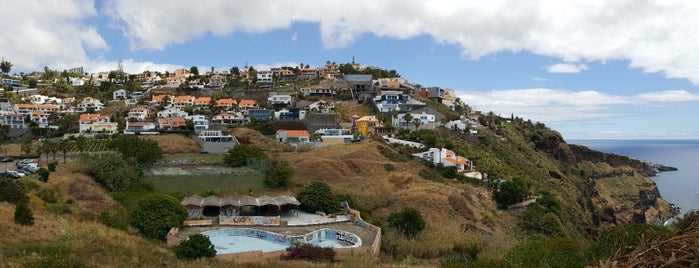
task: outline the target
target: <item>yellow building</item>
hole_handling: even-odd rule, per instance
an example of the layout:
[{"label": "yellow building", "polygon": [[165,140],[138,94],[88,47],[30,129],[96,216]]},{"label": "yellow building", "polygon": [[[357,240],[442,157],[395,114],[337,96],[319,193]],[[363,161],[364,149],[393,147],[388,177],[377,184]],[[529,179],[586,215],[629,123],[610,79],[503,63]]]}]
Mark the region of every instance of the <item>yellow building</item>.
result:
[{"label": "yellow building", "polygon": [[375,128],[380,127],[382,127],[381,122],[377,117],[372,115],[373,116],[364,116],[355,120],[355,125],[360,134],[364,136],[370,136],[374,134]]}]

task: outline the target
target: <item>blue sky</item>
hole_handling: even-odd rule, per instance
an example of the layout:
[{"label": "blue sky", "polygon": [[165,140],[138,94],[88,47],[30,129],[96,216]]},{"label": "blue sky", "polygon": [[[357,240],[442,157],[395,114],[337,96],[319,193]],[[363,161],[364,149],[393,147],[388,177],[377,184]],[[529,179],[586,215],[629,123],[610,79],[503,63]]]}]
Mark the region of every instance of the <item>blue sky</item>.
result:
[{"label": "blue sky", "polygon": [[355,57],[358,63],[396,70],[410,82],[454,89],[459,97],[476,109],[507,116],[511,114],[545,123],[563,134],[565,139],[699,139],[699,127],[694,116],[699,114],[699,34],[696,30],[698,5],[684,1],[641,2],[635,1],[585,1],[581,3],[548,0],[532,1],[391,1],[356,0],[349,6],[346,1],[204,1],[196,2],[175,0],[166,2],[133,0],[113,1],[66,0],[62,1],[10,0],[0,12],[0,55],[14,64],[13,72],[41,70],[45,65],[57,70],[84,65],[87,71],[102,71],[115,69],[120,59],[131,73],[149,70],[173,70],[178,67],[227,68],[248,64],[261,68],[302,63],[318,67],[328,60],[344,63]]}]

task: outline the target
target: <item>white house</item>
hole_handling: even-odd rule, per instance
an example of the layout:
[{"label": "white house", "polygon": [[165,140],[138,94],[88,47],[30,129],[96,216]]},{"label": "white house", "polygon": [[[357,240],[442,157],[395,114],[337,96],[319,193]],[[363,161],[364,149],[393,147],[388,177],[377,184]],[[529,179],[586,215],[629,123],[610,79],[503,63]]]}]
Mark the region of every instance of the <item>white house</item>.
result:
[{"label": "white house", "polygon": [[164,110],[157,112],[157,117],[166,118],[183,117],[187,117],[188,113],[184,111],[179,108],[169,108]]},{"label": "white house", "polygon": [[154,122],[133,122],[127,121],[124,130],[123,134],[133,134],[137,133],[144,134],[157,134],[156,125]]},{"label": "white house", "polygon": [[305,130],[287,130],[279,129],[276,133],[276,139],[280,142],[295,145],[306,143],[310,142],[310,134]]},{"label": "white house", "polygon": [[98,99],[90,97],[86,97],[76,106],[74,111],[78,113],[88,112],[95,111],[99,111],[104,108],[104,104]]},{"label": "white house", "polygon": [[427,127],[432,125],[436,124],[435,115],[423,112],[418,114],[414,113],[410,113],[410,122],[406,122],[405,114],[409,113],[399,114],[397,115],[392,124],[396,127],[405,127],[414,126],[413,120],[418,119],[421,121],[421,126]]},{"label": "white house", "polygon": [[289,95],[273,95],[268,97],[268,103],[274,105],[287,105],[291,103],[292,101],[292,97]]},{"label": "white house", "polygon": [[147,118],[149,114],[149,109],[146,107],[142,106],[138,106],[130,109],[127,115],[127,122],[129,118],[130,119],[137,119],[138,121],[142,121],[146,119]]},{"label": "white house", "polygon": [[458,156],[452,151],[445,148],[430,148],[428,151],[414,154],[412,155],[424,160],[429,161],[436,165],[440,164],[446,167],[455,166],[458,172],[462,172],[473,169],[472,162],[464,157]]},{"label": "white house", "polygon": [[309,111],[319,112],[323,113],[327,113],[334,108],[334,102],[329,102],[321,100],[311,104],[306,107]]},{"label": "white house", "polygon": [[257,72],[257,83],[273,83],[273,72],[269,70],[261,70]]},{"label": "white house", "polygon": [[118,89],[120,90],[115,90],[113,93],[113,99],[116,100],[121,100],[126,99],[127,93],[125,89]]},{"label": "white house", "polygon": [[190,115],[185,117],[187,120],[191,120],[194,124],[194,130],[198,132],[204,130],[208,130],[209,126],[209,122],[204,115]]}]

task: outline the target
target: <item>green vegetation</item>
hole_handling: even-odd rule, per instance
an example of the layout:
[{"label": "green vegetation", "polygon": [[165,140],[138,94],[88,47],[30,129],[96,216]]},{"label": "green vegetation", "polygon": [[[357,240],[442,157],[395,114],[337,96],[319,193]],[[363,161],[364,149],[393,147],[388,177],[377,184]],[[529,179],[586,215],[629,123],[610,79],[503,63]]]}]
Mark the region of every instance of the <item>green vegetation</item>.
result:
[{"label": "green vegetation", "polygon": [[566,237],[556,237],[552,238],[536,235],[527,238],[504,256],[506,261],[511,267],[530,267],[534,268],[543,267],[584,267],[590,261],[586,255],[586,249],[587,245],[585,240]]},{"label": "green vegetation", "polygon": [[120,135],[112,140],[111,147],[117,150],[124,158],[137,165],[143,165],[148,166],[152,165],[162,158],[163,153],[157,142],[149,139],[143,139],[136,135]]},{"label": "green vegetation", "polygon": [[320,211],[327,213],[334,213],[339,211],[339,203],[336,198],[331,189],[328,185],[322,182],[313,181],[298,193],[296,197],[301,204],[300,209],[307,212],[312,213]]},{"label": "green vegetation", "polygon": [[186,239],[180,242],[181,243],[174,248],[175,255],[179,258],[186,259],[196,259],[205,257],[210,258],[215,257],[216,253],[214,246],[208,237],[204,235],[200,234],[193,234]]},{"label": "green vegetation", "polygon": [[171,193],[194,194],[206,191],[212,191],[222,193],[228,193],[237,192],[241,193],[245,192],[249,189],[257,189],[264,188],[264,174],[254,169],[244,167],[238,168],[232,174],[220,174],[216,175],[212,174],[202,175],[153,175],[151,174],[145,175],[144,180],[152,184],[155,190],[165,193]]},{"label": "green vegetation", "polygon": [[0,177],[0,202],[8,202],[14,204],[27,201],[27,197],[25,193],[25,187],[17,181],[13,179]]},{"label": "green vegetation", "polygon": [[335,256],[335,252],[332,248],[316,246],[311,244],[304,244],[300,244],[294,245],[288,248],[286,253],[283,258],[289,260],[306,260],[318,262],[330,262],[334,261]]},{"label": "green vegetation", "polygon": [[231,167],[240,167],[246,165],[249,161],[254,160],[268,160],[269,158],[263,150],[253,146],[244,144],[238,144],[229,150],[229,151],[224,157],[224,163]]},{"label": "green vegetation", "polygon": [[175,198],[162,194],[154,193],[144,197],[139,200],[135,209],[131,211],[130,220],[131,225],[138,229],[143,236],[152,239],[165,239],[168,231],[173,227],[180,226],[186,218],[188,214],[185,208]]},{"label": "green vegetation", "polygon": [[511,205],[524,201],[529,193],[529,185],[523,179],[519,178],[515,178],[512,180],[510,180],[500,183],[499,190],[493,192],[493,200],[497,203],[499,208],[506,208]]},{"label": "green vegetation", "polygon": [[32,211],[28,208],[27,202],[17,202],[16,205],[15,209],[14,218],[15,223],[23,225],[33,225],[34,223],[34,219]]},{"label": "green vegetation", "polygon": [[420,233],[425,227],[425,222],[420,212],[415,209],[410,207],[406,207],[400,211],[391,213],[388,218],[389,226],[396,229],[401,233],[409,237],[413,237]]},{"label": "green vegetation", "polygon": [[289,181],[293,176],[295,172],[295,169],[287,163],[283,161],[277,160],[273,160],[270,167],[265,173],[264,184],[271,188],[281,188],[289,186]]},{"label": "green vegetation", "polygon": [[42,167],[42,168],[39,169],[37,173],[39,176],[39,180],[45,183],[46,182],[49,180],[50,172],[48,169]]},{"label": "green vegetation", "polygon": [[124,190],[141,181],[143,174],[141,170],[129,163],[121,157],[114,154],[104,154],[97,156],[84,156],[80,158],[80,161],[85,164],[89,173],[95,181],[111,192],[120,191]]}]

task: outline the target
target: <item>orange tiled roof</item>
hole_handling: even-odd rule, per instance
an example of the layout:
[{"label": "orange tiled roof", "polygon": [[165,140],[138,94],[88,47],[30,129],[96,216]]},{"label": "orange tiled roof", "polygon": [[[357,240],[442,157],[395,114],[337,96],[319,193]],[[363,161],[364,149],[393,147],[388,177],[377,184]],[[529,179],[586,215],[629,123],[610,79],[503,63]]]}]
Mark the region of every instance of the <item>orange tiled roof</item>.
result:
[{"label": "orange tiled roof", "polygon": [[305,130],[278,130],[286,132],[288,137],[308,137],[311,135]]},{"label": "orange tiled roof", "polygon": [[256,102],[254,100],[250,100],[242,99],[239,104],[240,107],[252,107],[256,106]]},{"label": "orange tiled roof", "polygon": [[180,96],[176,96],[174,99],[174,102],[178,103],[182,102],[186,102],[193,101],[194,97],[189,95],[184,95]]},{"label": "orange tiled roof", "polygon": [[173,97],[169,95],[155,95],[152,97],[152,101],[155,102],[162,102],[162,100],[167,96],[172,102],[173,98]]},{"label": "orange tiled roof", "polygon": [[35,116],[41,116],[45,115],[45,113],[41,111],[31,111],[31,114]]},{"label": "orange tiled roof", "polygon": [[220,99],[216,100],[216,105],[221,106],[227,106],[236,105],[237,103],[238,102],[234,99],[226,98],[228,99]]},{"label": "orange tiled roof", "polygon": [[17,107],[21,109],[30,109],[34,108],[39,109],[39,108],[48,109],[58,109],[58,107],[57,105],[47,104],[17,104]]},{"label": "orange tiled roof", "polygon": [[462,157],[457,157],[457,159],[451,158],[443,158],[443,160],[450,162],[456,165],[457,164],[464,164],[468,163],[468,160]]},{"label": "orange tiled roof", "polygon": [[198,104],[209,104],[211,101],[211,97],[198,97],[200,98],[195,98],[195,100],[194,102]]},{"label": "orange tiled roof", "polygon": [[177,123],[186,123],[186,122],[185,118],[179,117],[174,117],[170,118],[158,118],[159,122],[161,122],[170,124]]},{"label": "orange tiled roof", "polygon": [[96,114],[84,113],[86,114],[81,114],[79,120],[82,121],[97,121],[97,120],[109,118],[109,116],[105,115]]}]

